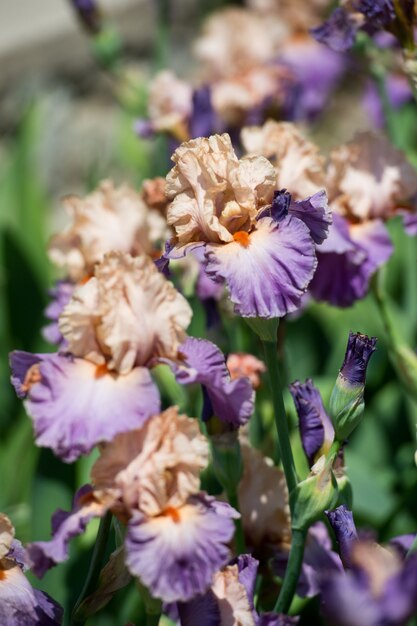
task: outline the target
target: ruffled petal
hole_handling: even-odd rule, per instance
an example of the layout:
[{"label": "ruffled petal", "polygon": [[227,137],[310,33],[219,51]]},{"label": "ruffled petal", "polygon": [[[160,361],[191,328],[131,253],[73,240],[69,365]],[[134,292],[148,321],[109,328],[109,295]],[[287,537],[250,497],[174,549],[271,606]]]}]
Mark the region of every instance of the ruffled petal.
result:
[{"label": "ruffled petal", "polygon": [[91,487],[87,485],[79,490],[75,497],[72,511],[68,512],[58,509],[53,516],[52,523],[53,538],[49,541],[39,541],[28,545],[27,549],[32,565],[31,569],[38,577],[42,577],[49,569],[68,558],[68,546],[71,539],[83,533],[89,521],[95,517],[102,517],[113,501],[111,498],[101,501],[96,498]]},{"label": "ruffled petal", "polygon": [[303,200],[299,201],[293,201],[290,206],[288,214],[293,215],[303,221],[309,229],[312,238],[316,244],[322,244],[328,235],[329,227],[332,223],[332,214],[328,204],[326,192],[322,190]]},{"label": "ruffled petal", "polygon": [[111,440],[116,434],[140,427],[152,415],[159,412],[160,406],[159,392],[146,368],[136,367],[127,375],[114,375],[85,360],[57,354],[33,355],[22,352],[15,352],[11,354],[12,382],[21,397],[26,395],[26,408],[33,421],[37,445],[50,448],[62,459],[67,462],[72,462],[81,455],[89,453],[98,442]]},{"label": "ruffled petal", "polygon": [[199,383],[203,385],[210,399],[214,414],[222,420],[237,426],[244,424],[248,421],[253,412],[254,406],[254,393],[249,379],[245,377],[239,378],[232,381],[225,362],[225,358],[220,349],[208,340],[193,338],[189,337],[180,347],[180,353],[183,359],[182,363],[165,360],[173,370],[177,381],[181,384],[188,384]]},{"label": "ruffled petal", "polygon": [[155,597],[167,602],[187,601],[194,597],[207,591],[212,581],[214,573],[227,563],[229,556],[228,543],[234,535],[234,524],[232,520],[240,515],[226,503],[218,503],[208,496],[200,495],[189,499],[188,503],[179,509],[170,510],[164,515],[152,518],[146,518],[139,513],[130,520],[126,540],[126,561],[129,571],[143,583]]},{"label": "ruffled petal", "polygon": [[278,224],[272,218],[266,217],[259,220],[255,231],[250,234],[246,245],[235,241],[225,245],[206,245],[206,268],[209,275],[216,279],[225,279],[231,299],[235,306],[236,313],[244,317],[259,317],[268,318],[281,317],[297,309],[300,305],[301,298],[305,292],[313,276],[317,263],[314,246],[308,227],[296,217],[288,216]]},{"label": "ruffled petal", "polygon": [[4,568],[0,569],[0,622],[2,626],[57,626],[61,624],[62,614],[62,609],[46,594],[32,588],[19,566],[11,564],[8,568],[6,563]]},{"label": "ruffled petal", "polygon": [[364,297],[368,291],[370,279],[377,269],[387,261],[393,250],[392,244],[385,226],[381,221],[375,220],[353,226],[347,231],[347,224],[343,217],[338,216],[330,230],[330,235],[317,252],[318,267],[310,286],[311,293],[316,299],[326,301],[336,306],[346,307],[352,305],[355,301]]}]

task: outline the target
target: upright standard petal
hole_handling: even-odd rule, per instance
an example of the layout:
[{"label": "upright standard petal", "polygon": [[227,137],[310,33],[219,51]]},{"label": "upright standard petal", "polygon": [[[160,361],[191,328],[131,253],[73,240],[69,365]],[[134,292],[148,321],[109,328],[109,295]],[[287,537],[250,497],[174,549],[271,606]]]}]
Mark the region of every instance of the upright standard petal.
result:
[{"label": "upright standard petal", "polygon": [[227,563],[229,556],[227,545],[234,535],[233,519],[240,515],[226,503],[218,503],[208,496],[201,495],[190,498],[184,506],[178,509],[169,509],[162,515],[150,518],[138,513],[129,521],[126,541],[126,560],[129,571],[147,587],[153,596],[167,602],[185,602],[198,595],[207,591],[212,581],[214,573]]},{"label": "upright standard petal", "polygon": [[214,414],[222,420],[236,426],[245,424],[253,413],[254,403],[254,393],[249,380],[245,377],[231,380],[225,361],[225,357],[219,348],[207,340],[189,337],[180,347],[180,354],[183,360],[179,362],[163,360],[174,370],[177,381],[181,384],[199,383],[204,386],[211,402]]},{"label": "upright standard petal", "polygon": [[117,433],[128,431],[141,426],[152,415],[159,412],[160,406],[159,392],[152,379],[148,369],[138,366],[125,375],[117,375],[88,361],[58,354],[31,355],[23,352],[16,352],[11,354],[12,381],[17,389],[17,394],[26,398],[25,406],[33,422],[37,446],[52,448],[55,454],[67,462],[72,462],[82,454],[88,454],[97,443],[111,440]]},{"label": "upright standard petal", "polygon": [[141,429],[118,435],[109,443],[102,446],[100,458],[94,464],[91,475],[95,488],[100,490],[116,488],[120,491],[124,504],[129,510],[136,509],[149,516],[159,515],[169,508],[182,506],[188,498],[200,489],[200,473],[208,464],[208,444],[206,439],[200,432],[198,420],[179,414],[177,407],[171,407],[160,414],[152,416]]},{"label": "upright standard petal", "polygon": [[134,258],[127,254],[113,252],[106,255],[102,263],[96,266],[94,277],[76,291],[60,318],[60,329],[67,341],[68,351],[77,356],[86,358],[98,364],[106,362],[109,369],[126,375],[133,367],[147,364],[152,357],[162,356],[174,358],[185,336],[185,330],[190,322],[192,311],[187,301],[157,269],[149,256],[141,255]]},{"label": "upright standard petal", "polygon": [[296,310],[300,305],[301,300],[314,274],[317,264],[314,245],[308,227],[296,217],[288,216],[279,223],[267,216],[258,221],[256,230],[249,234],[226,245],[206,245],[206,271],[214,278],[219,277],[226,282],[236,313],[244,317],[261,317],[268,318],[281,317]]},{"label": "upright standard petal", "polygon": [[[168,236],[166,222],[153,210],[146,206],[139,193],[127,185],[115,187],[111,181],[103,181],[96,190],[84,198],[72,197],[66,198],[64,204],[72,222],[67,229],[52,238],[49,249],[50,259],[60,267],[65,267],[72,281],[79,281],[92,274],[95,264],[101,261],[106,253],[112,250],[117,250],[134,254],[149,253],[159,248],[159,243]],[[155,229],[156,220],[160,226]]]}]

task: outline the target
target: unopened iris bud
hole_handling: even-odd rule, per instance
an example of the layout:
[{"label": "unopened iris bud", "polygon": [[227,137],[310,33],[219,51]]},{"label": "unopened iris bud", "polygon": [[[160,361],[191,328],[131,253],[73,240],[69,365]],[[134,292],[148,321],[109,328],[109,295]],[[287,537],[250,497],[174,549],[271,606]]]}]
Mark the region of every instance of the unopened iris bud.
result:
[{"label": "unopened iris bud", "polygon": [[333,473],[332,468],[334,458],[331,456],[327,458],[323,455],[313,467],[309,476],[304,481],[300,482],[290,496],[294,501],[292,521],[292,528],[305,531],[322,516],[325,510],[333,508],[336,505],[338,496],[338,487],[336,479]]},{"label": "unopened iris bud", "polygon": [[340,554],[344,567],[348,568],[352,567],[351,558],[351,552],[352,546],[358,537],[352,513],[347,507],[342,505],[333,510],[325,512],[331,526],[334,531]]},{"label": "unopened iris bud", "polygon": [[337,438],[341,443],[347,438],[358,424],[362,417],[364,408],[364,391],[367,367],[369,360],[375,349],[377,339],[358,333],[350,333],[345,358],[330,399],[330,410]]}]

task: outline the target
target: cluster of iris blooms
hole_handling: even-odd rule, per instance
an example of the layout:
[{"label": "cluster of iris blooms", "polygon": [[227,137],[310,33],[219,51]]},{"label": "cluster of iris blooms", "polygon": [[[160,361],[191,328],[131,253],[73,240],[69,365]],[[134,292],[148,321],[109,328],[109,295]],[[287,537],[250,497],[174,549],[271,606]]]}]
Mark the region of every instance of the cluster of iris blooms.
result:
[{"label": "cluster of iris blooms", "polygon": [[[86,585],[70,616],[72,624],[82,624],[133,579],[145,605],[147,624],[172,623],[184,626],[286,626],[299,622],[296,597],[318,597],[323,617],[340,626],[401,626],[417,611],[417,558],[414,535],[395,537],[386,547],[356,530],[351,509],[352,496],[344,462],[344,449],[363,416],[366,372],[377,339],[352,332],[327,408],[311,378],[289,386],[298,417],[300,438],[309,470],[303,477],[296,470],[281,381],[277,345],[278,321],[292,314],[301,314],[312,298],[346,308],[373,289],[387,330],[392,359],[410,392],[415,393],[416,356],[393,335],[384,295],[374,277],[394,252],[386,223],[399,215],[409,236],[416,235],[416,174],[406,157],[381,134],[363,133],[325,157],[291,119],[308,119],[323,88],[314,79],[314,67],[302,65],[306,46],[312,48],[332,74],[329,90],[348,61],[308,38],[309,16],[283,3],[286,31],[277,28],[275,2],[252,2],[248,9],[228,9],[211,17],[196,49],[206,65],[207,79],[195,89],[166,71],[150,87],[149,118],[135,123],[140,135],[169,134],[174,166],[165,176],[146,180],[140,190],[106,181],[84,198],[72,197],[65,200],[70,225],[51,239],[48,254],[64,275],[52,291],[44,335],[56,350],[42,355],[18,351],[11,354],[12,382],[33,424],[35,444],[49,449],[66,464],[96,451],[89,485],[79,485],[71,512],[57,511],[52,520],[52,538],[23,546],[15,539],[12,521],[0,515],[0,619],[5,626],[61,624],[62,612],[56,602],[30,585],[24,573],[29,568],[39,577],[68,558],[70,540],[84,532],[91,518],[101,519]],[[412,77],[410,32],[413,18],[411,3],[370,2],[344,2],[314,34],[340,53],[350,47],[361,29],[374,36],[385,30],[408,50],[407,70]],[[247,324],[263,351],[263,358],[239,352],[226,355],[214,342],[188,334],[194,311],[184,294],[191,285],[192,296],[205,306],[207,331],[226,319]],[[93,36],[101,37],[102,19],[94,2],[73,2]],[[256,405],[256,393],[267,373],[274,421],[268,424]],[[277,446],[269,460],[253,442],[254,421],[269,441],[276,427]],[[104,548],[111,533],[117,534],[117,550],[103,563]],[[200,392],[198,403],[185,399],[180,409],[172,400]],[[319,16],[325,3],[316,2],[310,11]],[[193,386],[182,397],[177,386]],[[301,39],[304,52],[298,56],[294,51]],[[188,407],[199,408],[196,418]]]}]

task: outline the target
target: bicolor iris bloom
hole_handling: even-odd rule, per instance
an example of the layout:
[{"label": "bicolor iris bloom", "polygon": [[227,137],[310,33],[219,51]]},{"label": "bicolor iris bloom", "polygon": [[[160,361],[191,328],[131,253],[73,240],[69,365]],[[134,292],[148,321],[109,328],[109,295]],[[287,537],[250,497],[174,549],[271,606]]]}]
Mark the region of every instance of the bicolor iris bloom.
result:
[{"label": "bicolor iris bloom", "polygon": [[60,606],[47,594],[32,587],[24,573],[28,568],[28,556],[19,541],[15,540],[15,532],[12,524],[7,516],[0,514],[0,623],[4,626],[57,626],[61,623],[63,612]]},{"label": "bicolor iris bloom", "polygon": [[316,266],[315,242],[320,244],[326,236],[330,218],[325,192],[321,192],[303,201],[292,201],[290,195],[276,189],[276,171],[271,163],[263,156],[237,158],[228,134],[198,139],[182,144],[172,156],[175,166],[167,176],[167,192],[172,201],[168,209],[167,218],[175,233],[166,256],[176,259],[190,252],[198,256],[209,276],[217,282],[225,282],[236,312],[243,317],[280,317],[297,309],[314,273]]},{"label": "bicolor iris bloom", "polygon": [[199,473],[209,459],[206,439],[200,434],[197,420],[179,414],[176,408],[171,408],[154,416],[140,429],[116,436],[114,440],[101,448],[101,455],[91,470],[94,488],[87,486],[77,495],[72,513],[56,512],[53,521],[53,537],[51,541],[33,543],[28,549],[37,575],[43,575],[46,570],[67,558],[69,540],[84,531],[87,522],[94,516],[101,517],[110,509],[127,527],[125,542],[125,560],[128,570],[144,584],[153,596],[167,602],[185,602],[208,589],[216,572],[228,563],[230,556],[228,545],[234,534],[234,519],[240,515],[226,503],[220,502],[200,491]]},{"label": "bicolor iris bloom", "polygon": [[185,331],[191,319],[192,311],[186,300],[158,270],[152,260],[144,255],[133,258],[129,254],[109,253],[101,264],[96,266],[94,277],[76,289],[60,317],[59,326],[65,341],[65,352],[54,354],[31,354],[17,351],[11,355],[12,381],[19,396],[26,399],[26,408],[33,421],[37,445],[51,448],[61,459],[70,462],[88,452],[99,442],[111,440],[116,434],[139,427],[160,410],[160,394],[150,374],[151,368],[161,362],[167,363],[178,372],[177,379],[182,383],[202,382],[213,395],[218,417],[238,424],[247,421],[252,413],[254,393],[247,378],[230,381],[223,354],[209,341],[187,339]]}]

